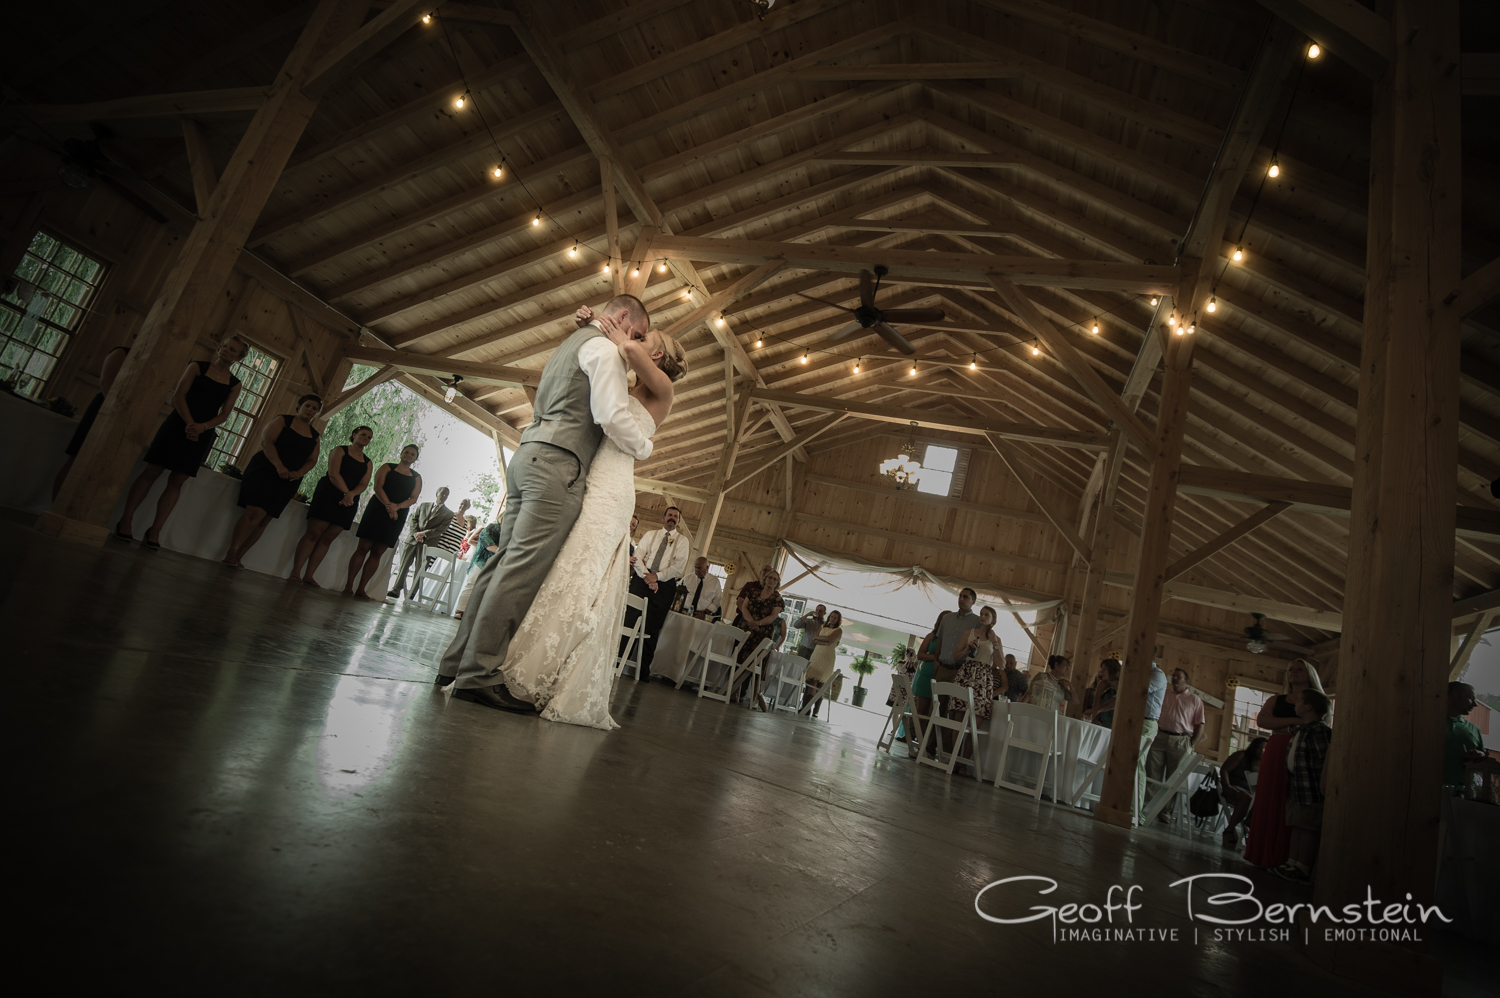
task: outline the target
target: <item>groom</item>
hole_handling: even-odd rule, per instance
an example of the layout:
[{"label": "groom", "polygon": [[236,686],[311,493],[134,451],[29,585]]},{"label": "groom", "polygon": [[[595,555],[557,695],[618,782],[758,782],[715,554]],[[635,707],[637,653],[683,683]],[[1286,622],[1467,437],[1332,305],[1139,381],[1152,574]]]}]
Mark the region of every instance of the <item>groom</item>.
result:
[{"label": "groom", "polygon": [[628,408],[626,367],[617,347],[627,338],[646,342],[654,358],[661,357],[660,335],[650,329],[648,311],[636,296],[620,295],[608,301],[597,320],[581,327],[555,351],[543,369],[533,406],[534,416],[508,466],[506,499],[496,554],[480,572],[459,631],[443,657],[436,685],[455,685],[454,696],[497,709],[532,714],[533,705],[512,695],[501,679],[509,645],[553,565],[581,510],[587,473],[605,434],[638,461],[650,456],[653,443],[643,436]]}]

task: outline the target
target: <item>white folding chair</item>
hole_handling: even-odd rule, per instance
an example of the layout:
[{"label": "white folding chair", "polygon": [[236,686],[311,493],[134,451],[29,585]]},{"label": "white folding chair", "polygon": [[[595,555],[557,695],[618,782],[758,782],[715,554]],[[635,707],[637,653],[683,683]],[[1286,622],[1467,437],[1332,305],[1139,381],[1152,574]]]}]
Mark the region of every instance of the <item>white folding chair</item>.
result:
[{"label": "white folding chair", "polygon": [[748,674],[751,679],[746,692],[751,696],[763,695],[763,675],[768,663],[771,650],[771,640],[761,641],[759,646],[748,656],[743,664],[738,664],[731,677],[727,693],[731,698],[738,687],[742,677]]},{"label": "white folding chair", "polygon": [[[417,549],[416,564],[423,567],[418,571],[414,587],[417,605],[444,614],[449,613],[456,597],[452,585],[454,570],[457,558],[456,553],[442,548],[423,545]],[[428,596],[427,587],[428,582],[435,583],[432,593]],[[426,564],[428,557],[432,559],[431,565]]]},{"label": "white folding chair", "polygon": [[1095,762],[1085,764],[1082,759],[1079,760],[1080,766],[1087,766],[1077,787],[1069,800],[1069,804],[1077,808],[1081,802],[1086,800],[1092,803],[1098,803],[1101,798],[1099,794],[1093,792],[1091,788],[1100,771],[1106,766],[1108,758],[1108,738],[1106,738],[1100,752],[1099,758]]},{"label": "white folding chair", "polygon": [[[614,674],[617,678],[622,675],[626,665],[632,665],[635,670],[635,679],[639,682],[642,671],[642,663],[644,641],[650,636],[644,632],[647,601],[642,597],[627,593],[618,636],[627,640],[617,655]],[[624,622],[624,617],[632,608],[638,611],[634,624],[627,626]]]},{"label": "white folding chair", "polygon": [[[943,716],[935,703],[924,729],[918,757],[918,763],[940,769],[950,776],[961,757],[960,753],[967,738],[972,757],[965,760],[971,765],[975,779],[982,782],[982,752],[979,742],[980,734],[974,708],[972,688],[950,683],[932,682],[934,702],[944,695],[967,704],[962,719],[956,720]],[[941,744],[941,736],[934,738],[934,732],[940,729],[956,732],[953,749],[945,754]],[[934,741],[933,754],[929,757],[927,747],[929,741]]]},{"label": "white folding chair", "polygon": [[[805,675],[808,664],[806,660],[796,656],[784,655],[780,661],[780,666],[776,671],[772,704],[774,710],[786,710],[796,713],[800,708],[801,694],[805,686]],[[793,668],[788,670],[788,663],[793,663]],[[794,663],[801,663],[799,668]]]},{"label": "white folding chair", "polygon": [[836,702],[832,697],[832,693],[835,686],[842,678],[842,671],[836,669],[830,677],[812,697],[798,709],[798,714],[805,714],[810,717],[814,717],[813,711],[818,703],[825,702],[829,705],[826,719],[831,722],[831,714],[832,704]]},{"label": "white folding chair", "polygon": [[[899,673],[893,676],[893,704],[877,740],[877,750],[884,749],[889,753],[895,741],[898,728],[904,730],[904,738],[910,754],[915,755],[920,749],[921,738],[920,734],[921,726],[914,712],[914,699],[907,676]],[[891,736],[885,735],[888,730]]]},{"label": "white folding chair", "polygon": [[[1031,704],[1013,703],[1008,707],[1002,747],[995,776],[995,785],[1030,795],[1039,801],[1043,792],[1049,767],[1053,765],[1058,736],[1056,712]],[[1008,762],[1012,751],[1031,753],[1041,756],[1034,787],[1010,778]],[[1056,772],[1054,768],[1054,802],[1056,798]]]},{"label": "white folding chair", "polygon": [[[683,679],[683,683],[693,679],[693,669],[697,671],[698,696],[729,702],[738,665],[737,654],[742,643],[749,636],[747,632],[730,624],[715,624],[699,657]],[[709,671],[720,666],[725,669],[725,680],[722,688],[716,685],[709,691]]]},{"label": "white folding chair", "polygon": [[[1189,751],[1171,773],[1166,774],[1166,779],[1158,781],[1149,777],[1145,777],[1147,803],[1139,822],[1142,827],[1146,826],[1158,816],[1167,806],[1173,802],[1186,783],[1194,768],[1204,761],[1204,757],[1193,751]],[[1153,796],[1153,787],[1160,788]]]}]

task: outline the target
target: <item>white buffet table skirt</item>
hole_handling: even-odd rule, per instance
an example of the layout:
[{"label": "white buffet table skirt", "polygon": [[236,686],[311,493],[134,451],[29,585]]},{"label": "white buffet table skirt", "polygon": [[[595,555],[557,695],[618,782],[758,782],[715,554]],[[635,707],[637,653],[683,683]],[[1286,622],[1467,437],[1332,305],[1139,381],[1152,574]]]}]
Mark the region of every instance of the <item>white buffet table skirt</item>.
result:
[{"label": "white buffet table skirt", "polygon": [[665,677],[675,684],[681,681],[687,670],[690,656],[706,641],[713,625],[709,622],[678,612],[668,612],[661,630],[651,668],[652,675]]},{"label": "white buffet table skirt", "polygon": [[[1058,717],[1055,769],[1050,766],[1044,783],[1046,796],[1051,797],[1055,787],[1059,803],[1067,803],[1078,790],[1090,768],[1106,756],[1111,730],[1077,718]],[[994,735],[981,734],[985,780],[994,780],[997,775],[1010,704],[1005,701],[995,701],[988,731]],[[1023,777],[1019,782],[1033,782],[1040,766],[1040,756],[1031,752],[1014,752],[1006,762],[1012,780]],[[1044,741],[1046,736],[1043,732],[1017,730],[1016,736],[1027,740]],[[1103,768],[1090,781],[1092,792],[1097,794],[1102,786]],[[1031,725],[1035,722],[1028,719],[1020,723]]]},{"label": "white buffet table skirt", "polygon": [[8,393],[0,393],[0,437],[19,453],[11,474],[0,476],[0,506],[36,515],[50,508],[52,483],[66,458],[64,451],[78,424],[78,418],[67,418]]}]

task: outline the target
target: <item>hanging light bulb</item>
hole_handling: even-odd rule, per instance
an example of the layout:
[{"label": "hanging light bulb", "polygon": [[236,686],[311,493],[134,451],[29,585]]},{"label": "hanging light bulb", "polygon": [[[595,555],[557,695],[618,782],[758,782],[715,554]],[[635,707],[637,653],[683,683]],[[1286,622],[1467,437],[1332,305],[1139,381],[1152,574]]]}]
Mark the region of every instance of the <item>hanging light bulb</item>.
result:
[{"label": "hanging light bulb", "polygon": [[974,354],[969,367],[971,371],[977,370],[977,354]]},{"label": "hanging light bulb", "polygon": [[539,211],[534,217],[531,223],[533,227],[539,227],[541,224],[541,216]]},{"label": "hanging light bulb", "polygon": [[425,25],[431,24],[431,17],[430,13],[422,15],[421,22]]},{"label": "hanging light bulb", "polygon": [[1237,246],[1232,255],[1233,262],[1242,262],[1244,255],[1243,246]]},{"label": "hanging light bulb", "polygon": [[1095,317],[1091,330],[1091,334],[1097,335],[1100,330],[1098,319],[1099,318]]},{"label": "hanging light bulb", "polygon": [[1159,297],[1154,295],[1150,299],[1150,303],[1152,307],[1156,307],[1159,303]]},{"label": "hanging light bulb", "polygon": [[664,259],[659,265],[658,270],[661,273],[666,273],[667,269],[667,264]]},{"label": "hanging light bulb", "polygon": [[908,372],[910,376],[915,376],[917,373],[917,367],[914,361]]},{"label": "hanging light bulb", "polygon": [[452,403],[456,397],[457,391],[456,387],[461,378],[455,374],[445,393],[445,403]]},{"label": "hanging light bulb", "polygon": [[1280,173],[1279,165],[1276,158],[1273,156],[1268,171],[1268,176],[1272,178],[1278,177]]},{"label": "hanging light bulb", "polygon": [[575,239],[575,245],[569,249],[567,255],[571,258],[576,258],[577,254],[578,243]]},{"label": "hanging light bulb", "polygon": [[853,366],[853,373],[857,375],[860,373],[860,369],[861,365],[858,359]]},{"label": "hanging light bulb", "polygon": [[763,348],[763,340],[758,336],[754,343],[754,347],[757,349]]},{"label": "hanging light bulb", "polygon": [[454,107],[457,109],[462,109],[465,105],[465,95],[461,94],[454,99]]},{"label": "hanging light bulb", "polygon": [[1181,326],[1177,326],[1174,331],[1176,336],[1180,336],[1184,335],[1185,327]]},{"label": "hanging light bulb", "polygon": [[724,326],[725,322],[724,316],[722,314],[716,318],[716,326],[720,327]]},{"label": "hanging light bulb", "polygon": [[1033,356],[1040,356],[1041,352],[1038,345],[1033,345],[1032,350]]},{"label": "hanging light bulb", "polygon": [[1321,54],[1321,49],[1318,43],[1314,42],[1307,48],[1307,54],[1310,59],[1317,59]]},{"label": "hanging light bulb", "polygon": [[609,274],[611,271],[610,265],[607,263],[603,265],[602,273]]},{"label": "hanging light bulb", "polygon": [[1211,297],[1206,306],[1206,310],[1211,313],[1215,312],[1217,307],[1216,302],[1216,297]]},{"label": "hanging light bulb", "polygon": [[632,270],[631,277],[639,277],[639,264]]},{"label": "hanging light bulb", "polygon": [[1175,314],[1169,316],[1168,321],[1169,326],[1176,326],[1177,320]]},{"label": "hanging light bulb", "polygon": [[805,365],[809,362],[809,358],[808,354],[805,350],[800,359],[800,363]]},{"label": "hanging light bulb", "polygon": [[1188,334],[1194,334],[1196,331],[1196,322],[1194,321],[1189,324],[1187,331]]},{"label": "hanging light bulb", "polygon": [[503,165],[496,165],[491,171],[494,178],[498,179],[502,176],[503,170]]}]

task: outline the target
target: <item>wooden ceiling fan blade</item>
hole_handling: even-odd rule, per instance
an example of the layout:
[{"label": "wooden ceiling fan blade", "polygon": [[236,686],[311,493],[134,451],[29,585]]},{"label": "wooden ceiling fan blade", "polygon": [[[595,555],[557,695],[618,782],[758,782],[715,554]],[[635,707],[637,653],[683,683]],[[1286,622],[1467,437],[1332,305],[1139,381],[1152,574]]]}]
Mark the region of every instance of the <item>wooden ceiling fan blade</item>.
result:
[{"label": "wooden ceiling fan blade", "polygon": [[872,328],[885,340],[903,353],[909,355],[914,355],[916,351],[914,347],[892,327],[887,323],[882,321],[875,324]]},{"label": "wooden ceiling fan blade", "polygon": [[831,341],[839,341],[865,329],[860,322],[854,322],[835,333],[830,338]]},{"label": "wooden ceiling fan blade", "polygon": [[874,299],[874,288],[873,275],[867,270],[860,270],[860,297],[862,306],[872,307]]},{"label": "wooden ceiling fan blade", "polygon": [[944,310],[940,308],[917,308],[913,309],[897,309],[883,310],[882,315],[883,320],[887,322],[897,322],[926,323],[943,321],[946,317]]}]

